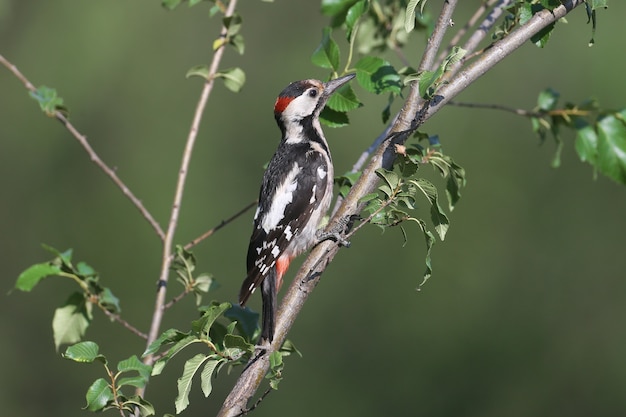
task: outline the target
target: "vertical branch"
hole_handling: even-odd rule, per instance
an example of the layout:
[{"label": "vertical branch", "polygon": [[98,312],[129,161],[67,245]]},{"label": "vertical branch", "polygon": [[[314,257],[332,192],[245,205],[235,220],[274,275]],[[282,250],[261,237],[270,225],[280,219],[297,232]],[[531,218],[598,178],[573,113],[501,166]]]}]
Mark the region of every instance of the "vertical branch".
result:
[{"label": "vertical branch", "polygon": [[[147,347],[157,338],[163,317],[167,285],[172,257],[171,256],[173,241],[178,221],[190,160],[205,108],[214,84],[214,80],[226,45],[222,45],[214,54],[209,70],[209,77],[205,83],[198,102],[183,154],[170,217],[163,244],[162,261],[154,311],[147,341]],[[225,12],[225,18],[233,15],[238,0],[231,0]],[[151,365],[154,361],[153,355],[149,355],[144,358],[144,363]],[[227,28],[222,26],[221,36],[225,37],[227,33]],[[143,395],[145,388],[136,390],[139,395]]]}]

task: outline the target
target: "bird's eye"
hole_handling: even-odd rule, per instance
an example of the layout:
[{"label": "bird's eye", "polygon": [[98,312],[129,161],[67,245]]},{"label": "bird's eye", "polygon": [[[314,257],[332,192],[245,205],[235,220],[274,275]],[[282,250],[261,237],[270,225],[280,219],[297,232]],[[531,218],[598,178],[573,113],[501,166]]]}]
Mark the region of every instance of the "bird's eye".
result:
[{"label": "bird's eye", "polygon": [[308,95],[313,98],[317,96],[318,92],[316,89],[311,89],[308,91]]}]

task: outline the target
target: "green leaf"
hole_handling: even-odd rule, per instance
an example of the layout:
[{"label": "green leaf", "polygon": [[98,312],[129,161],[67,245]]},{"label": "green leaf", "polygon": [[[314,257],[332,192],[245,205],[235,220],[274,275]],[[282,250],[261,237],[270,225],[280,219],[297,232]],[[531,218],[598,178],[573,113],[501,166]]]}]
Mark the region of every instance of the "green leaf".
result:
[{"label": "green leaf", "polygon": [[354,91],[350,85],[346,84],[334,93],[330,98],[327,104],[327,107],[333,110],[340,112],[346,112],[361,107],[362,103],[358,99]]},{"label": "green leaf", "polygon": [[42,263],[33,265],[21,273],[16,281],[15,288],[22,291],[29,292],[43,279],[52,275],[58,275],[61,271],[59,266],[48,263]]},{"label": "green leaf", "polygon": [[138,359],[136,355],[133,355],[127,359],[120,361],[117,366],[118,371],[123,372],[127,372],[134,371],[138,372],[140,376],[146,380],[148,379],[151,373],[152,367],[149,365],[145,364]]},{"label": "green leaf", "polygon": [[360,0],[348,9],[345,20],[346,26],[346,36],[348,40],[351,38],[354,29],[358,21],[361,17],[368,9],[368,0]]},{"label": "green leaf", "polygon": [[44,86],[42,86],[33,91],[29,93],[31,97],[35,99],[39,104],[41,109],[47,116],[54,117],[57,110],[67,116],[69,113],[67,108],[63,106],[63,99],[57,95],[57,93],[55,89]]},{"label": "green leaf", "polygon": [[220,304],[215,304],[204,309],[204,313],[201,318],[192,322],[192,327],[193,331],[202,335],[208,335],[210,329],[214,322],[226,311],[233,306],[229,303],[225,302]]},{"label": "green leaf", "polygon": [[312,63],[320,67],[337,71],[339,67],[339,63],[340,59],[339,54],[339,49],[336,43],[331,36],[332,29],[329,27],[324,27],[322,34],[322,40],[311,57]]},{"label": "green leaf", "polygon": [[161,3],[163,7],[169,10],[173,10],[183,1],[181,0],[162,0],[162,3]]},{"label": "green leaf", "polygon": [[242,307],[238,304],[235,304],[224,313],[225,317],[231,320],[236,321],[242,333],[250,340],[258,326],[259,317],[259,313],[255,312],[250,309],[246,307]]},{"label": "green leaf", "polygon": [[240,34],[236,34],[230,38],[229,42],[235,49],[240,55],[243,55],[245,51],[245,44],[243,36]]},{"label": "green leaf", "polygon": [[405,21],[405,30],[407,33],[412,31],[415,26],[415,15],[416,15],[415,11],[417,7],[421,2],[420,14],[423,14],[423,9],[427,0],[409,0],[406,10]]},{"label": "green leaf", "polygon": [[577,118],[574,123],[577,133],[575,144],[575,148],[581,161],[589,163],[594,166],[597,164],[597,160],[598,136],[593,126],[583,119],[581,118]]},{"label": "green leaf", "polygon": [[105,364],[107,363],[106,359],[103,355],[99,354],[99,346],[95,342],[89,341],[83,341],[85,342],[80,342],[68,347],[62,356],[67,359],[82,363],[91,363],[96,360],[97,360]]},{"label": "green leaf", "polygon": [[152,404],[141,397],[136,395],[129,397],[125,402],[124,400],[124,405],[131,406],[132,409],[136,407],[139,411],[141,416],[150,416],[155,415],[155,410]]},{"label": "green leaf", "polygon": [[537,103],[539,109],[545,111],[549,111],[554,110],[557,106],[560,95],[559,92],[551,88],[547,88],[539,94]]},{"label": "green leaf", "polygon": [[195,76],[200,77],[206,80],[208,80],[211,78],[209,69],[207,65],[198,65],[189,69],[186,74],[186,78],[191,78],[189,77]]},{"label": "green leaf", "polygon": [[279,351],[275,351],[271,353],[269,360],[270,364],[270,371],[267,376],[270,380],[270,387],[277,391],[279,382],[282,380],[282,371],[284,367],[283,360],[283,355]]},{"label": "green leaf", "polygon": [[106,407],[108,403],[114,401],[114,397],[111,388],[108,384],[107,381],[102,378],[99,378],[90,386],[87,392],[86,396],[87,404],[84,408],[90,411],[101,411]]},{"label": "green leaf", "polygon": [[602,173],[612,179],[622,184],[626,184],[626,108],[619,112],[607,115],[601,118],[598,122],[598,135],[597,158],[596,168]]},{"label": "green leaf", "polygon": [[164,356],[155,363],[152,370],[152,377],[160,374],[169,360],[186,347],[192,344],[202,342],[197,336],[193,335],[189,335],[184,337],[176,342],[167,352],[165,356]]},{"label": "green leaf", "polygon": [[441,208],[438,201],[438,193],[436,187],[429,181],[423,178],[419,178],[415,180],[411,180],[411,183],[415,184],[423,193],[427,198],[431,205],[431,219],[440,238],[443,241],[449,227],[449,220]]},{"label": "green leaf", "polygon": [[112,292],[109,288],[105,287],[102,291],[98,296],[99,304],[107,310],[111,312],[116,314],[121,312],[120,301]]},{"label": "green leaf", "polygon": [[336,111],[328,107],[325,107],[320,114],[320,120],[324,125],[335,128],[345,126],[349,124],[349,119],[346,112],[342,112]]},{"label": "green leaf", "polygon": [[92,319],[92,315],[91,311],[92,307],[92,303],[87,303],[83,294],[79,292],[74,292],[68,299],[64,305],[56,309],[54,315],[52,324],[55,346],[57,350],[63,344],[73,344],[81,340]]},{"label": "green leaf", "polygon": [[425,261],[426,269],[423,275],[423,280],[419,285],[417,289],[419,290],[421,286],[425,284],[427,280],[431,277],[432,273],[431,258],[431,254],[432,248],[435,243],[435,238],[432,233],[428,230],[424,221],[420,219],[416,220],[423,233],[425,240],[426,248],[426,252]]},{"label": "green leaf", "polygon": [[209,396],[212,390],[212,384],[211,382],[212,376],[216,368],[220,363],[224,361],[224,359],[209,359],[206,363],[201,373],[201,388],[206,398]]},{"label": "green leaf", "polygon": [[224,85],[230,90],[235,93],[239,92],[245,83],[246,79],[245,72],[241,69],[236,67],[234,68],[230,68],[216,74],[216,77],[221,77],[224,81]]},{"label": "green leaf", "polygon": [[385,92],[392,92],[398,94],[401,92],[402,84],[400,76],[389,62],[380,58],[371,56],[366,56],[359,60],[355,66],[357,80],[362,87],[368,91],[377,94]]},{"label": "green leaf", "polygon": [[183,373],[180,378],[177,379],[178,393],[175,402],[176,413],[178,414],[185,410],[189,404],[189,400],[188,397],[191,390],[193,377],[205,361],[211,357],[202,354],[198,354],[185,362]]}]

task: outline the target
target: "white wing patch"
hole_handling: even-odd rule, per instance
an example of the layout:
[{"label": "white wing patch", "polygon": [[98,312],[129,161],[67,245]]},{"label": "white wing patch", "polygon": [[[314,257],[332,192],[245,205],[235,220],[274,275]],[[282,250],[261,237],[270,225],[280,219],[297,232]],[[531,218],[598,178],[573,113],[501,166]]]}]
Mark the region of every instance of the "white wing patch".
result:
[{"label": "white wing patch", "polygon": [[278,186],[273,195],[276,197],[269,209],[262,219],[260,224],[264,231],[268,233],[276,228],[283,219],[286,206],[293,201],[293,194],[297,188],[297,183],[296,178],[302,169],[296,162],[292,169],[285,178],[284,182]]},{"label": "white wing patch", "polygon": [[324,179],[326,177],[327,173],[323,166],[319,166],[317,169],[317,173],[320,179]]}]

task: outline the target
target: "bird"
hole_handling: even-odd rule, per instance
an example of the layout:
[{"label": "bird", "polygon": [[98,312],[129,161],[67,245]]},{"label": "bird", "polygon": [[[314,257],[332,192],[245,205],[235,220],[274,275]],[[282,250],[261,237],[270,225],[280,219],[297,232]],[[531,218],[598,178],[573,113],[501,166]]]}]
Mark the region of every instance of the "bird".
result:
[{"label": "bird", "polygon": [[247,275],[242,284],[239,296],[239,304],[243,307],[257,287],[261,286],[262,307],[261,341],[273,342],[278,291],[282,285],[284,275],[293,259],[322,240],[318,230],[332,200],[333,192],[334,171],[329,147],[320,125],[319,116],[332,94],[355,77],[354,73],[324,82],[313,79],[294,81],[281,91],[274,105],[274,116],[282,135],[280,142],[264,173],[247,254]]}]

